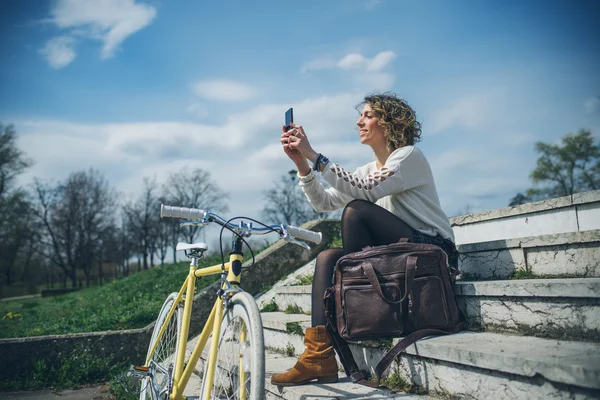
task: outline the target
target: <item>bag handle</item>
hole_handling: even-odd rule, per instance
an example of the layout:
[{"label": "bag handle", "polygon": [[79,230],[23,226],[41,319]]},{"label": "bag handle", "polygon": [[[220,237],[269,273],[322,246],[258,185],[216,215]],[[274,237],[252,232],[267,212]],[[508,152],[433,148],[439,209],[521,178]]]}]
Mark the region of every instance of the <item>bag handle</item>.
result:
[{"label": "bag handle", "polygon": [[363,270],[369,281],[376,292],[383,300],[390,304],[399,304],[405,301],[412,289],[412,285],[414,280],[416,267],[418,258],[415,256],[410,256],[407,258],[405,282],[405,291],[403,296],[400,300],[396,301],[386,298],[382,290],[371,262],[364,262],[362,265]]}]

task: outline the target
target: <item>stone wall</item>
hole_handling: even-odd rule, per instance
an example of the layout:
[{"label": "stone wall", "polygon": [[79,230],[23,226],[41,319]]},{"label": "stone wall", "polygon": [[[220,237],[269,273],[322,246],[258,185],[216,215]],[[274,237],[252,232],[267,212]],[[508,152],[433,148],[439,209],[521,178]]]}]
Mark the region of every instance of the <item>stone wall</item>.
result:
[{"label": "stone wall", "polygon": [[[0,339],[0,354],[2,358],[0,365],[0,375],[4,380],[32,378],[35,364],[53,366],[63,363],[69,362],[69,358],[81,353],[90,352],[97,356],[112,360],[113,363],[144,363],[154,323],[142,329],[74,334],[10,339]],[[249,267],[250,262],[245,263],[243,267],[248,267],[243,273],[242,287],[248,292],[254,295],[259,293],[262,287],[274,284],[282,277],[288,275],[300,265],[312,259],[326,247],[339,227],[339,220],[320,220],[306,223],[301,227],[323,233],[323,241],[318,245],[311,245],[310,252],[298,246],[281,240],[256,256],[254,265]],[[209,314],[219,286],[218,282],[198,292],[194,299],[194,306],[190,328],[190,337],[199,333]]]},{"label": "stone wall", "polygon": [[600,189],[537,202],[451,218],[450,222],[454,231],[457,245],[498,240],[573,232],[580,232],[600,229]]}]

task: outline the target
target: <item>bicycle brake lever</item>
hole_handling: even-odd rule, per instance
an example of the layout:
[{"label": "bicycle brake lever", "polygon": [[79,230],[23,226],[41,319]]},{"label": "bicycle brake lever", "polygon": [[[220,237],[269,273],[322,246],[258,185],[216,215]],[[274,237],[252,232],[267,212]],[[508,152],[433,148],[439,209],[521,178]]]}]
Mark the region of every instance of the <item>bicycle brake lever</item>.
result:
[{"label": "bicycle brake lever", "polygon": [[287,242],[289,242],[291,243],[299,246],[302,247],[307,250],[310,250],[310,246],[306,243],[302,241],[296,239],[288,235],[286,235],[282,238]]},{"label": "bicycle brake lever", "polygon": [[180,223],[180,227],[193,226],[199,226],[203,227],[208,225],[209,223],[210,222],[205,219],[204,219],[197,221],[187,220],[183,222]]}]

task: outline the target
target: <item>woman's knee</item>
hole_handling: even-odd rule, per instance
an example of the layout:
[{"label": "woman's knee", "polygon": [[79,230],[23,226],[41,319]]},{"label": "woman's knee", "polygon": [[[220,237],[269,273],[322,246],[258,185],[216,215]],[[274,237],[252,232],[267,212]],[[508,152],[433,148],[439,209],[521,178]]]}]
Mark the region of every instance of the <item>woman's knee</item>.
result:
[{"label": "woman's knee", "polygon": [[332,248],[321,251],[317,256],[314,273],[314,276],[316,276],[323,272],[332,272],[338,259],[343,255],[343,250],[338,248]]},{"label": "woman's knee", "polygon": [[367,214],[369,209],[374,206],[379,207],[373,203],[363,200],[359,199],[355,199],[350,202],[346,205],[344,209],[341,217],[342,223],[346,222],[357,221],[363,218]]},{"label": "woman's knee", "polygon": [[321,251],[317,256],[316,261],[316,268],[328,266],[336,263],[338,258],[342,256],[342,250],[338,248],[332,248]]}]

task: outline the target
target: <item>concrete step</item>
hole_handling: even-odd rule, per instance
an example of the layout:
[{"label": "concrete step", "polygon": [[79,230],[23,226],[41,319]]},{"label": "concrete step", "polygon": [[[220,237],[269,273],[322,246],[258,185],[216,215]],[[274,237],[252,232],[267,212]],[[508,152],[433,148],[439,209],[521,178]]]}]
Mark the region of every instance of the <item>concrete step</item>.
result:
[{"label": "concrete step", "polygon": [[347,378],[343,372],[339,374],[339,380],[337,383],[325,384],[310,384],[306,385],[281,388],[271,384],[270,379],[273,374],[280,373],[289,369],[294,365],[297,359],[296,357],[291,357],[270,351],[266,353],[266,383],[265,387],[267,400],[306,400],[329,399],[347,399],[360,400],[391,399],[424,400],[434,399],[433,396],[403,393],[396,393],[387,389],[374,389],[361,385],[353,383]]},{"label": "concrete step", "polygon": [[316,259],[314,259],[299,268],[291,274],[283,278],[275,284],[269,290],[264,293],[260,293],[256,296],[256,300],[259,310],[261,310],[268,304],[273,301],[276,294],[281,288],[290,286],[298,283],[300,279],[306,276],[312,276],[314,272],[315,264]]},{"label": "concrete step", "polygon": [[589,230],[589,231],[527,237],[468,244],[458,246],[459,254],[459,267],[462,273],[460,280],[483,280],[510,279],[518,269],[524,275],[535,277],[600,277],[600,230]]},{"label": "concrete step", "polygon": [[[568,279],[539,279],[492,281],[457,282],[455,288],[458,305],[465,315],[469,329],[501,332],[510,332],[522,335],[532,335],[556,339],[593,341],[600,343],[600,278],[570,278]],[[308,313],[311,309],[311,286],[282,286],[275,291],[274,299],[280,310],[284,310],[288,307],[294,307]]]},{"label": "concrete step", "polygon": [[[566,341],[483,332],[463,332],[454,335],[435,337],[422,340],[409,347],[392,369],[405,379],[430,392],[458,398],[491,399],[591,399],[600,397],[600,344]],[[295,357],[303,351],[302,336],[285,332],[286,318],[307,326],[311,317],[304,315],[283,317],[275,313],[263,313],[263,325],[265,329],[265,341],[284,349],[292,345]],[[375,341],[350,344],[355,358],[361,369],[368,371],[372,369],[385,353],[385,349]]]},{"label": "concrete step", "polygon": [[600,278],[573,278],[569,279],[542,279],[466,282],[457,282],[455,287],[458,305],[465,315],[469,328],[500,332],[510,332],[521,335],[531,335],[564,340],[582,340],[600,343]]},{"label": "concrete step", "polygon": [[[346,378],[343,372],[339,374],[339,382],[330,384],[314,384],[292,387],[280,388],[270,383],[271,375],[282,372],[292,367],[298,359],[277,352],[266,350],[265,399],[308,400],[315,399],[342,399],[365,400],[388,399],[429,400],[434,398],[429,396],[394,392],[385,388],[374,389],[361,385],[352,383],[350,379]],[[203,370],[209,350],[208,346],[196,366],[184,393],[187,396],[197,396],[201,394]],[[307,316],[288,316],[282,319],[284,325],[271,325],[285,328],[285,321],[304,321]],[[189,340],[187,347],[187,358],[191,355],[199,337],[197,336]],[[265,344],[273,343],[272,336],[265,337]],[[301,342],[303,337],[295,335]],[[272,319],[266,319],[268,323]]]},{"label": "concrete step", "polygon": [[454,231],[457,244],[462,244],[543,235],[593,230],[600,229],[600,190],[596,190],[526,204],[450,218],[451,225]]}]

